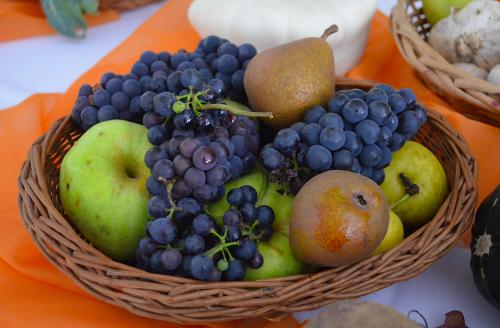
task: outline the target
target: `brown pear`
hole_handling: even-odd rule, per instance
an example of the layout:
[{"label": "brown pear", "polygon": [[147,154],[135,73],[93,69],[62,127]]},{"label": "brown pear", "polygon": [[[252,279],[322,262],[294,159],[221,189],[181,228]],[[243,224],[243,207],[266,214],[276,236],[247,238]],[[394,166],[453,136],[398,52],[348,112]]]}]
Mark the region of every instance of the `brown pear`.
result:
[{"label": "brown pear", "polygon": [[264,122],[275,128],[285,128],[296,122],[302,120],[304,112],[315,105],[326,105],[334,93],[335,83],[335,68],[332,50],[326,41],[327,37],[338,30],[337,25],[333,25],[325,31],[321,37],[311,37],[298,40],[260,52],[251,60],[246,70],[244,78],[244,86],[250,105],[254,111],[273,113],[273,118],[263,118]]},{"label": "brown pear", "polygon": [[369,178],[352,172],[340,170],[332,170],[321,173],[309,180],[300,190],[295,197],[292,209],[289,231],[290,246],[296,258],[304,262],[317,266],[337,267],[351,264],[371,256],[382,241],[387,231],[389,223],[389,207],[385,196],[381,188]]}]

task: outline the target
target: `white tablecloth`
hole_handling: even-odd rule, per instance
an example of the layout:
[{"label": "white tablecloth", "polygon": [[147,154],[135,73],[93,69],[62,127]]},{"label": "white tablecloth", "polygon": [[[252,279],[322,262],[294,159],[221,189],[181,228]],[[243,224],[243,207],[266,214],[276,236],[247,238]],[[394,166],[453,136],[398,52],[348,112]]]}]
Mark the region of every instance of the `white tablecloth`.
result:
[{"label": "white tablecloth", "polygon": [[[89,29],[86,41],[73,40],[60,36],[48,36],[4,43],[0,43],[0,110],[15,105],[30,95],[36,93],[64,92],[79,76],[120,43],[144,21],[160,8],[162,4],[153,4],[138,10],[126,13],[117,21]],[[469,267],[470,251],[466,249],[457,247],[443,258],[432,265],[427,271],[408,281],[399,283],[367,296],[362,299],[388,305],[406,315],[410,310],[418,310],[427,320],[429,327],[435,327],[443,323],[445,313],[455,309],[464,312],[467,325],[474,328],[491,327],[500,327],[500,312],[484,300],[475,287]],[[379,7],[386,15],[396,0],[379,0]],[[310,318],[316,311],[295,313],[299,320]],[[411,316],[418,320],[416,315]]]}]

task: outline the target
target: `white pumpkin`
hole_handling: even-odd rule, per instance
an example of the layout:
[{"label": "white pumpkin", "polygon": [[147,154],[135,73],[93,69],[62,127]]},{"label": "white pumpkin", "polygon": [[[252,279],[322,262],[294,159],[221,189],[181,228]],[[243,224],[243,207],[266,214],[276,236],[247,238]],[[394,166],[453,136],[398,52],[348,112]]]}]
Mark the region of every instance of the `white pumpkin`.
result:
[{"label": "white pumpkin", "polygon": [[338,25],[339,31],[327,39],[333,50],[337,75],[343,75],[355,66],[359,61],[363,53],[370,26],[371,19],[377,8],[376,0],[357,0],[353,1],[339,0],[194,0],[189,9],[188,16],[192,25],[203,38],[209,35],[216,35],[225,38],[238,45],[244,43],[251,43],[260,51],[299,39],[314,36],[320,37],[324,30],[332,24]]}]

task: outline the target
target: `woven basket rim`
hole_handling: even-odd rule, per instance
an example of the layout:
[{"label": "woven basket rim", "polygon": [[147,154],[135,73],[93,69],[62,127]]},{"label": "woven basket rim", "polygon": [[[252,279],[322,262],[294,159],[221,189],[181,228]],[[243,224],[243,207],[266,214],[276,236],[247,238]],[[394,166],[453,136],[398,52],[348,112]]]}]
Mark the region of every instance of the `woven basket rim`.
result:
[{"label": "woven basket rim", "polygon": [[[450,186],[450,193],[433,220],[413,233],[394,249],[347,267],[327,269],[313,274],[305,274],[252,282],[219,282],[207,283],[184,278],[149,273],[112,260],[86,242],[70,225],[51,198],[50,191],[52,181],[45,175],[46,168],[52,164],[54,147],[60,147],[59,141],[62,136],[72,140],[72,122],[69,116],[54,123],[51,129],[34,143],[23,166],[19,180],[19,206],[24,224],[38,248],[53,264],[88,292],[105,302],[120,306],[136,314],[156,319],[187,323],[214,321],[223,321],[260,316],[273,320],[278,319],[287,313],[317,308],[339,299],[359,297],[417,275],[446,253],[463,232],[471,225],[477,200],[476,182],[477,178],[477,164],[462,136],[453,130],[440,114],[429,109],[429,121],[443,132],[442,137],[450,142],[450,150],[460,155],[454,164],[456,177],[448,177],[449,183],[458,181],[459,185]],[[338,85],[348,88],[354,87],[369,88],[374,82],[339,78]],[[396,261],[401,268],[391,271],[389,267]]]},{"label": "woven basket rim", "polygon": [[131,10],[153,3],[162,1],[164,0],[108,0],[99,0],[99,9],[104,10],[115,10],[120,11]]},{"label": "woven basket rim", "polygon": [[[411,21],[409,10],[413,10],[412,18],[416,19],[422,34],[429,28],[425,15],[421,10],[421,0],[398,0],[396,5],[392,9],[389,19],[391,33],[402,56],[416,71],[429,88],[451,104],[451,109],[460,113],[472,119],[495,126],[500,127],[500,86],[478,78],[455,67],[425,41]],[[498,94],[498,99],[493,98],[490,94]]]}]

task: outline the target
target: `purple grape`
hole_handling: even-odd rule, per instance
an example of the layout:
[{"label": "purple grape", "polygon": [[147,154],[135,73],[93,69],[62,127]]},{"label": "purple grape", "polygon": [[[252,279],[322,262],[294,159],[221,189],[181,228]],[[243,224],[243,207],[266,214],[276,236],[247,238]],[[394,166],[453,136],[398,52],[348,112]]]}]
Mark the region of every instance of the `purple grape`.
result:
[{"label": "purple grape", "polygon": [[190,196],[192,192],[192,188],[191,188],[185,183],[183,179],[177,179],[175,183],[172,190],[172,195],[173,199],[178,200],[183,199]]},{"label": "purple grape", "polygon": [[179,268],[182,262],[182,256],[178,249],[172,248],[164,251],[161,256],[160,259],[161,264],[165,270],[170,271],[171,271],[175,270]]},{"label": "purple grape", "polygon": [[193,162],[188,158],[184,157],[184,156],[179,154],[173,159],[173,163],[175,174],[180,177],[183,177],[185,173],[189,168],[193,166]]},{"label": "purple grape", "polygon": [[217,152],[209,146],[202,146],[197,148],[193,155],[193,163],[198,169],[206,171],[212,168],[217,164],[218,156]]},{"label": "purple grape", "polygon": [[203,202],[209,202],[214,201],[217,196],[218,196],[218,188],[209,184],[205,183],[202,187],[197,189],[193,191],[193,196],[199,200]]},{"label": "purple grape", "polygon": [[206,177],[205,172],[193,167],[191,167],[185,172],[184,176],[184,180],[187,185],[193,189],[197,189],[202,187],[205,183],[206,181]]},{"label": "purple grape", "polygon": [[187,158],[192,158],[194,153],[196,149],[202,145],[202,143],[199,139],[191,137],[186,137],[179,145],[179,150],[181,154]]},{"label": "purple grape", "polygon": [[177,234],[177,229],[175,224],[170,218],[161,217],[149,222],[147,229],[148,233],[155,242],[162,245],[170,243],[174,240]]},{"label": "purple grape", "polygon": [[157,179],[172,180],[175,176],[175,174],[173,165],[172,161],[171,161],[167,159],[161,159],[154,164],[152,171],[152,175]]},{"label": "purple grape", "polygon": [[230,209],[224,213],[223,218],[223,222],[225,226],[237,226],[241,225],[242,221],[242,215],[240,211],[234,209]]},{"label": "purple grape", "polygon": [[304,122],[307,123],[318,123],[318,122],[322,116],[326,113],[326,111],[323,107],[319,106],[314,106],[316,107],[313,107],[306,112],[304,116]]},{"label": "purple grape", "polygon": [[217,165],[211,169],[207,171],[206,175],[206,179],[207,183],[213,186],[218,186],[222,185],[227,182],[231,178],[231,174],[229,170],[223,166],[221,165]]}]

